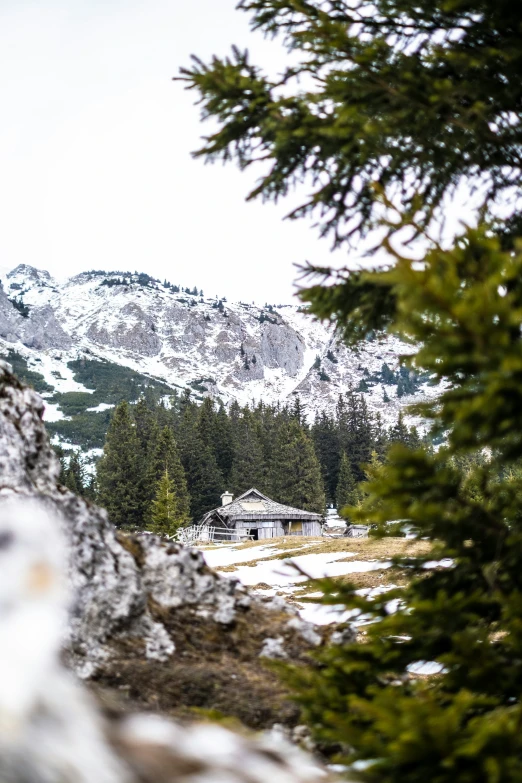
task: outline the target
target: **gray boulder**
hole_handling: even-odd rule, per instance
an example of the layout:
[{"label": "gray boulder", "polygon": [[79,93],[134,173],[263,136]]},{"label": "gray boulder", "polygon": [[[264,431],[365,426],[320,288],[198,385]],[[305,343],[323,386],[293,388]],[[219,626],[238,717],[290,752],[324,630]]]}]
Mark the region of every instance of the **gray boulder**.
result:
[{"label": "gray boulder", "polygon": [[[73,590],[73,602],[65,646],[66,661],[81,678],[95,678],[108,686],[131,689],[138,705],[154,703],[165,693],[166,711],[185,701],[202,705],[206,699],[215,699],[208,687],[208,677],[230,683],[230,670],[236,671],[238,688],[221,689],[222,708],[236,714],[249,725],[262,726],[270,723],[279,711],[287,715],[289,720],[296,714],[274,676],[267,674],[266,681],[257,681],[258,659],[266,637],[279,637],[288,657],[297,660],[318,643],[297,623],[288,623],[297,613],[285,604],[276,611],[259,598],[253,599],[236,580],[224,578],[207,567],[200,553],[146,534],[132,536],[121,534],[109,522],[106,512],[58,485],[59,463],[50,446],[42,419],[43,403],[38,395],[18,382],[3,363],[0,367],[0,500],[16,497],[35,498],[61,520],[70,551],[70,579]],[[168,693],[176,679],[187,683],[185,690]],[[201,667],[202,650],[205,654],[205,668]]]},{"label": "gray boulder", "polygon": [[327,773],[314,759],[286,741],[281,731],[251,738],[208,723],[182,726],[158,714],[108,711],[65,668],[60,656],[62,630],[70,598],[70,586],[67,579],[67,546],[60,528],[62,521],[54,505],[34,496],[12,494],[0,504],[0,724],[0,780],[4,783],[211,783],[218,781],[240,783],[325,783]]}]

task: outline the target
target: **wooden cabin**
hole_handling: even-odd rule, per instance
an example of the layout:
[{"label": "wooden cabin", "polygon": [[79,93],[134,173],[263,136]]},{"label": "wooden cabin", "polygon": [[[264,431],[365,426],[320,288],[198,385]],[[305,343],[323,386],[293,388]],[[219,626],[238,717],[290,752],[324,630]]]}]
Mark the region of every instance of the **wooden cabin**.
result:
[{"label": "wooden cabin", "polygon": [[320,536],[323,517],[319,514],[306,511],[284,505],[265,496],[255,488],[252,488],[234,500],[230,493],[224,493],[221,497],[222,505],[206,514],[199,524],[214,529],[212,540],[259,540],[289,535],[302,536]]}]

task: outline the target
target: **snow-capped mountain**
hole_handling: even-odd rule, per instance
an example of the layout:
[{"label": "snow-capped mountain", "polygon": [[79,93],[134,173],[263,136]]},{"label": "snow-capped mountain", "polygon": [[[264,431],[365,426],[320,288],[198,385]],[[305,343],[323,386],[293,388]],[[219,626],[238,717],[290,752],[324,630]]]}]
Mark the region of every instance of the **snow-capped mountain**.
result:
[{"label": "snow-capped mountain", "polygon": [[[236,399],[242,404],[260,400],[270,403],[289,401],[297,393],[311,417],[322,409],[331,409],[340,393],[351,387],[365,393],[370,408],[381,412],[385,421],[393,421],[402,405],[437,394],[437,388],[418,378],[412,384],[407,373],[399,377],[399,356],[408,352],[409,347],[392,337],[370,341],[355,351],[338,344],[331,329],[315,321],[297,306],[260,307],[203,297],[153,279],[143,274],[86,272],[59,283],[47,273],[25,264],[8,273],[0,290],[0,351],[21,356],[30,370],[40,373],[48,387],[43,396],[93,391],[75,376],[74,363],[79,359],[109,362],[161,381],[168,387],[190,388],[197,395],[209,394],[227,403]],[[63,416],[59,402],[48,406],[47,420]]]}]

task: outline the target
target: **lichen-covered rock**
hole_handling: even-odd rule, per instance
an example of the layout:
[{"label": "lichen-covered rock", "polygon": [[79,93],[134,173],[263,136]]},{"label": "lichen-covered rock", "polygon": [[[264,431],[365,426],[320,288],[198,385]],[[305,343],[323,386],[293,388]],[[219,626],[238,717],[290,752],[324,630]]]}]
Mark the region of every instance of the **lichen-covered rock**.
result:
[{"label": "lichen-covered rock", "polygon": [[316,631],[297,617],[295,611],[283,602],[267,602],[251,597],[237,581],[225,578],[207,567],[200,553],[147,534],[129,536],[117,532],[108,520],[106,512],[57,485],[59,464],[50,446],[42,420],[43,404],[39,396],[23,386],[0,364],[0,500],[15,496],[36,497],[61,518],[70,549],[70,577],[74,597],[65,645],[66,661],[84,679],[94,678],[102,689],[117,689],[139,707],[155,706],[171,714],[196,707],[217,708],[257,728],[272,724],[281,716],[290,723],[297,721],[297,709],[289,704],[282,686],[271,673],[259,673],[259,656],[267,638],[277,638],[282,654],[297,662],[321,640]]},{"label": "lichen-covered rock", "polygon": [[238,581],[219,578],[206,566],[201,553],[174,543],[164,546],[156,536],[142,536],[139,540],[142,583],[147,593],[156,603],[165,608],[175,608],[185,605],[197,607],[199,617],[212,617],[217,623],[229,624],[234,620],[236,608],[249,608],[250,599]]},{"label": "lichen-covered rock", "polygon": [[305,621],[298,616],[294,616],[287,622],[287,628],[297,631],[306,642],[312,646],[317,646],[321,644],[322,638],[315,627],[310,623]]},{"label": "lichen-covered rock", "polygon": [[[45,504],[59,513],[71,546],[70,574],[74,588],[75,602],[70,623],[68,645],[71,661],[80,674],[87,676],[95,671],[96,664],[110,654],[106,644],[119,633],[138,634],[146,639],[149,634],[155,639],[154,649],[158,650],[158,632],[147,608],[147,599],[135,560],[117,541],[114,528],[109,524],[106,513],[58,486],[59,464],[50,446],[42,420],[43,404],[39,396],[19,383],[5,367],[0,367],[0,490],[2,497],[7,498],[14,494],[43,497]],[[163,655],[174,645],[165,637]]]},{"label": "lichen-covered rock", "polygon": [[288,658],[288,655],[285,649],[283,637],[269,637],[263,640],[263,646],[259,654],[259,657],[263,657],[283,660]]},{"label": "lichen-covered rock", "polygon": [[315,760],[287,742],[280,732],[257,737],[245,737],[217,725],[203,724],[184,727],[155,714],[104,715],[100,705],[64,667],[60,657],[63,625],[67,622],[70,588],[66,573],[68,547],[60,530],[62,519],[45,497],[12,493],[0,505],[0,780],[4,783],[213,783],[218,780],[224,783],[318,783],[325,780],[326,773]]}]

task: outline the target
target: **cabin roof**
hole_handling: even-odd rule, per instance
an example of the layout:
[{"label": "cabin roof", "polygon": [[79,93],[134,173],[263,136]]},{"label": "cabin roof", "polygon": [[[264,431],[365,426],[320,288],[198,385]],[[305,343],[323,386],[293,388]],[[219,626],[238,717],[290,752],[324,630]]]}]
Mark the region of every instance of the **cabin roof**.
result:
[{"label": "cabin roof", "polygon": [[322,518],[320,514],[306,511],[282,504],[269,498],[253,487],[227,505],[219,507],[207,513],[205,519],[215,513],[220,517],[228,522],[233,522],[241,520],[272,519],[287,520],[298,519],[313,521],[317,521]]}]

